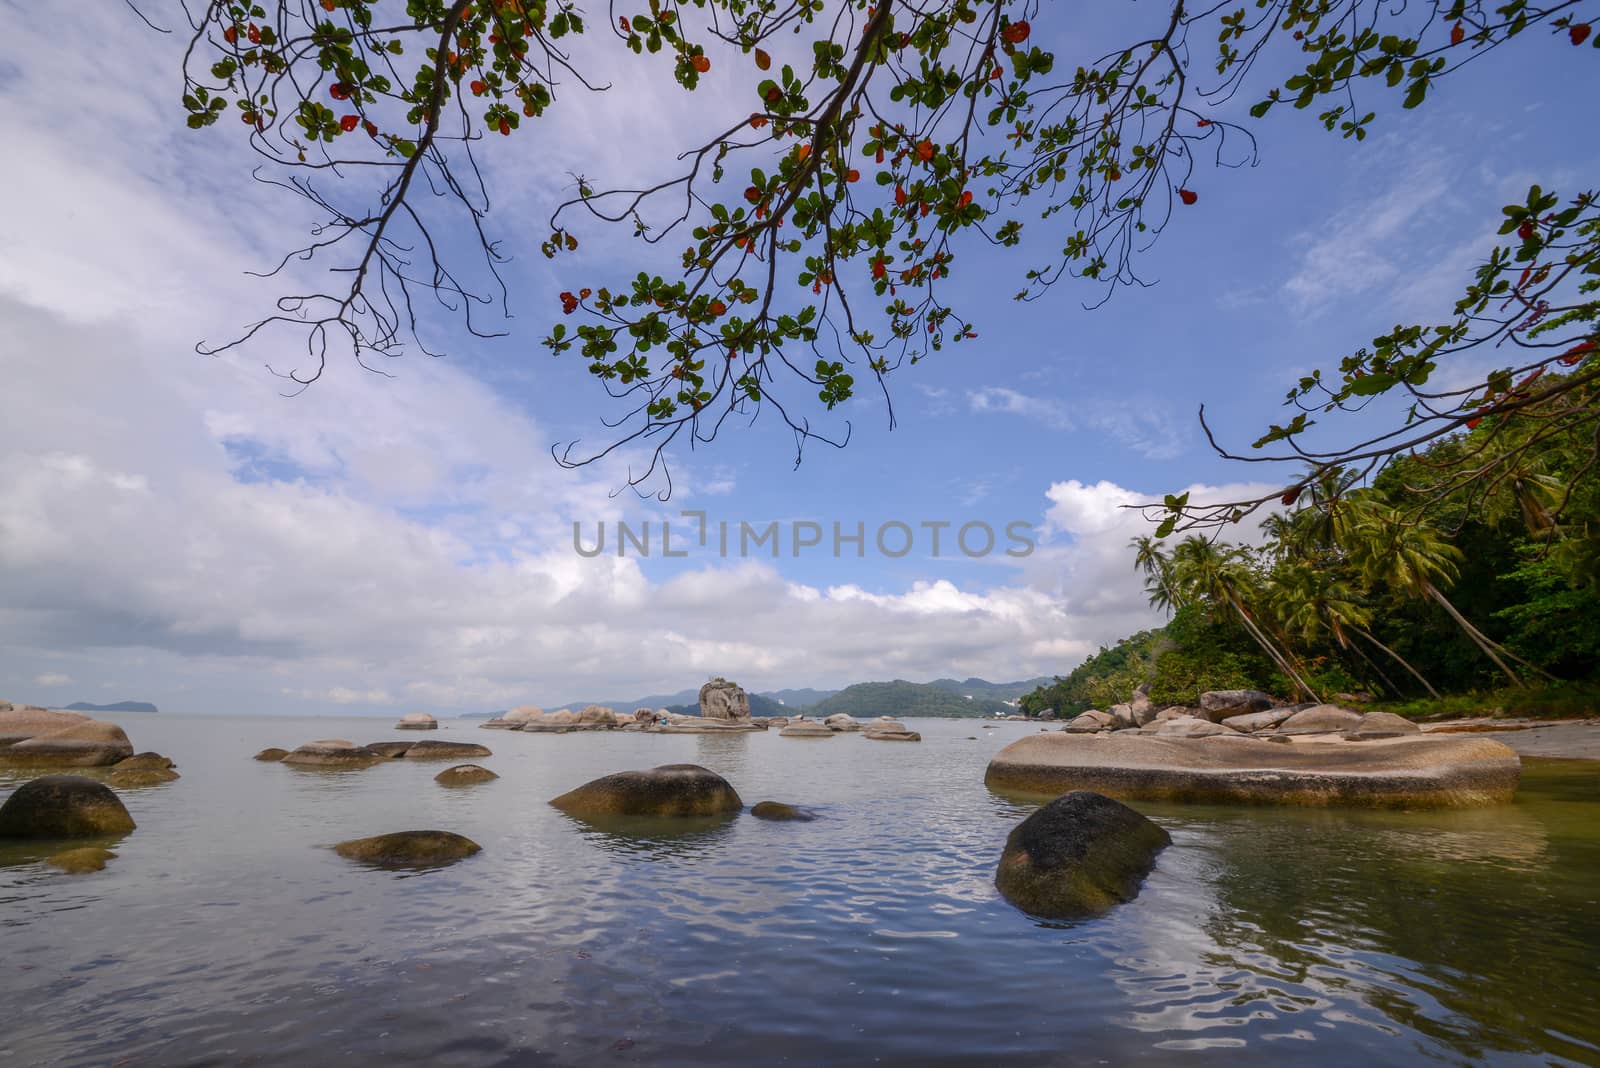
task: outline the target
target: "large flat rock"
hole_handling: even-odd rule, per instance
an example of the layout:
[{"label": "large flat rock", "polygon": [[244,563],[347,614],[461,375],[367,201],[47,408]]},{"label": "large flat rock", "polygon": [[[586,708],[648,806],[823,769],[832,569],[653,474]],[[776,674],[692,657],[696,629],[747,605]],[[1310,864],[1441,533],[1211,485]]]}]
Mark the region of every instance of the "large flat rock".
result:
[{"label": "large flat rock", "polygon": [[1200,803],[1238,803],[1376,807],[1460,807],[1510,802],[1520,779],[1520,760],[1513,750],[1488,738],[1416,736],[1347,742],[1335,736],[1313,736],[1277,743],[1245,737],[1173,738],[1142,734],[1080,735],[1050,732],[1020,738],[997,753],[988,767],[986,783],[993,788],[1048,796],[1084,789],[1123,799]]}]

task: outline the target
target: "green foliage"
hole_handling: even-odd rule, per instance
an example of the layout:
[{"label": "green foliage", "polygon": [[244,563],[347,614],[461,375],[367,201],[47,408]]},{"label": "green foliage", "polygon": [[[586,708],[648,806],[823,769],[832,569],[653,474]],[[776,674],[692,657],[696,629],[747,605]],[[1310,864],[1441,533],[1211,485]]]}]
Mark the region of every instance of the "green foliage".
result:
[{"label": "green foliage", "polygon": [[1289,690],[1271,663],[1243,629],[1235,623],[1210,619],[1199,606],[1188,606],[1179,610],[1163,632],[1166,640],[1155,664],[1149,697],[1156,705],[1196,705],[1201,693],[1213,690],[1258,689],[1281,693]]}]

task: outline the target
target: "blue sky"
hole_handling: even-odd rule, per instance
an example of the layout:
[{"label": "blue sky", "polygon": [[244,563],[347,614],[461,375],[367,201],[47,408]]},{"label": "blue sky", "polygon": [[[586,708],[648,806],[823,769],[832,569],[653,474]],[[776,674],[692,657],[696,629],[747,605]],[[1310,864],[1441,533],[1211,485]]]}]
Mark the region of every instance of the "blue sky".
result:
[{"label": "blue sky", "polygon": [[[853,429],[848,450],[813,446],[792,470],[792,438],[770,417],[674,461],[678,490],[667,504],[618,494],[620,467],[561,471],[548,458],[553,442],[601,438],[602,398],[577,357],[552,358],[537,342],[561,316],[555,293],[641,263],[631,241],[597,235],[582,258],[550,265],[533,248],[567,170],[625,178],[657,166],[707,122],[702,101],[673,87],[573,105],[546,138],[514,137],[488,165],[496,230],[513,242],[511,337],[479,343],[442,330],[447,359],[405,358],[386,380],[340,365],[303,397],[286,401],[261,364],[293,358],[268,346],[215,361],[194,356],[191,345],[249,321],[275,293],[244,274],[281,254],[299,209],[242,179],[251,163],[229,131],[183,130],[171,40],[144,33],[118,4],[47,33],[6,6],[0,128],[14,149],[12,211],[0,227],[0,356],[12,396],[0,433],[0,697],[46,704],[135,698],[193,712],[455,711],[681,689],[720,673],[760,688],[976,674],[998,680],[1065,671],[1097,646],[1153,622],[1123,548],[1140,521],[1120,505],[1184,487],[1215,494],[1264,475],[1211,454],[1194,418],[1201,402],[1225,441],[1243,447],[1276,418],[1290,384],[1397,322],[1442,317],[1490,240],[1499,210],[1535,181],[1571,192],[1597,171],[1590,102],[1599,87],[1589,53],[1538,32],[1443,83],[1425,107],[1407,114],[1375,90],[1376,133],[1361,145],[1324,132],[1311,113],[1278,109],[1258,125],[1260,165],[1196,171],[1197,205],[1181,209],[1141,268],[1160,283],[1085,311],[1098,292],[1069,282],[1032,305],[1011,302],[1025,268],[1017,257],[969,248],[956,275],[956,302],[981,335],[894,377],[897,430],[870,389],[830,418]],[[713,521],[861,523],[1033,523],[1040,548],[1025,561],[914,552],[898,560],[810,551],[798,559],[580,559],[571,549],[571,523],[677,520],[680,509],[704,509]],[[1105,5],[1069,38],[1035,28],[1066,62],[1161,12],[1143,5]],[[135,46],[112,68],[90,43],[112,34]]]}]

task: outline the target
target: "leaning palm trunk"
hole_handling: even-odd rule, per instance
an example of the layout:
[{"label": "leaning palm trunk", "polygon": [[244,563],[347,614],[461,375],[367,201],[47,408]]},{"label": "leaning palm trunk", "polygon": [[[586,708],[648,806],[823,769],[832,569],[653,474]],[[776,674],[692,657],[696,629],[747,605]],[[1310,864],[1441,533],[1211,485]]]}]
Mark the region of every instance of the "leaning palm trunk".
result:
[{"label": "leaning palm trunk", "polygon": [[1257,643],[1301,691],[1320,703],[1321,699],[1310,686],[1291,665],[1288,660],[1254,622],[1249,613],[1235,597],[1230,594],[1225,597],[1241,619],[1248,632]]},{"label": "leaning palm trunk", "polygon": [[1348,641],[1341,633],[1338,637],[1341,648],[1353,651],[1382,681],[1388,691],[1398,696],[1402,693],[1399,688],[1389,676],[1359,646]]},{"label": "leaning palm trunk", "polygon": [[1366,630],[1359,628],[1353,628],[1357,634],[1376,646],[1407,670],[1417,681],[1423,685],[1432,697],[1439,699],[1440,695],[1437,691],[1421,673],[1406,660]]},{"label": "leaning palm trunk", "polygon": [[1425,583],[1424,592],[1439,604],[1473,641],[1518,688],[1525,688],[1525,684],[1515,672],[1497,654],[1497,650],[1505,651],[1470,623],[1438,588],[1431,583]]}]

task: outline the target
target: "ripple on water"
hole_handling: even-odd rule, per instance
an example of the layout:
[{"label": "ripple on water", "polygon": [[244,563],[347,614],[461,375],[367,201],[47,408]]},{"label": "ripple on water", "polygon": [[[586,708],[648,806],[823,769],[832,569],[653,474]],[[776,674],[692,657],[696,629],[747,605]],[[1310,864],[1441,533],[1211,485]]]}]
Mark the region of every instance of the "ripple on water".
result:
[{"label": "ripple on water", "polygon": [[[161,718],[138,724],[137,743],[177,758],[184,777],[168,789],[127,794],[138,827],[104,873],[70,878],[42,868],[39,851],[0,850],[0,997],[10,1010],[2,1049],[27,1065],[419,1063],[450,1065],[588,1065],[609,1058],[653,1064],[1058,1064],[1069,1061],[1279,1064],[1287,1051],[1300,1063],[1594,1063],[1600,1060],[1591,996],[1600,985],[1600,916],[1593,887],[1600,860],[1600,796],[1566,776],[1544,787],[1535,773],[1520,805],[1458,814],[1377,814],[1140,806],[1174,834],[1138,900],[1094,921],[1041,923],[996,898],[992,870],[1007,832],[1033,808],[981,786],[987,755],[1031,727],[1003,724],[974,745],[969,724],[923,721],[921,746],[884,747],[849,736],[811,747],[773,736],[489,735],[496,783],[456,792],[431,782],[439,767],[396,761],[355,772],[321,773],[250,761],[256,749],[321,736],[385,737],[381,724]],[[549,808],[546,800],[603,773],[687,760],[727,775],[748,802],[774,797],[816,810],[814,823],[770,823],[745,817],[694,827],[622,828],[590,825]],[[346,838],[424,826],[458,831],[484,844],[484,852],[450,868],[401,874],[358,868],[322,847]],[[489,734],[446,722],[442,737],[479,740]]]}]

